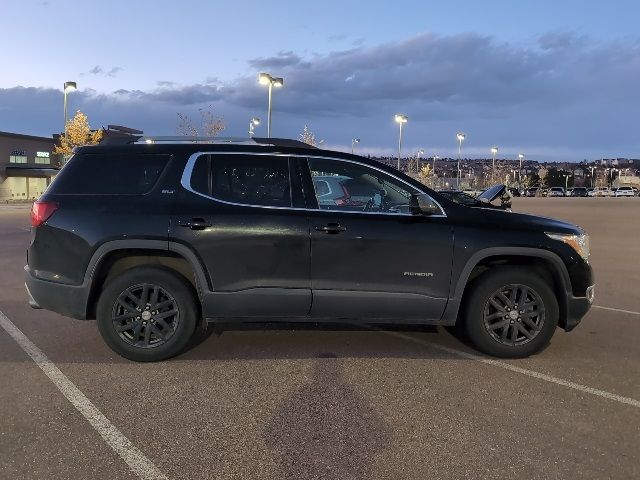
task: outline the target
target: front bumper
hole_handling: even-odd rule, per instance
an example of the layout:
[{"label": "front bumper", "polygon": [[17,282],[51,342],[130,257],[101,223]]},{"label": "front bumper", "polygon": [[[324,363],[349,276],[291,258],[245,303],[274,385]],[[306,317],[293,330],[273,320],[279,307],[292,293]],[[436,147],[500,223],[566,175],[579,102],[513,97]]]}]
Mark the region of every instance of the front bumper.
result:
[{"label": "front bumper", "polygon": [[25,285],[28,296],[28,303],[32,308],[49,310],[60,314],[66,316],[78,319],[87,319],[87,314],[88,288],[82,285],[77,286],[58,283],[40,279],[34,276],[29,267],[25,265]]},{"label": "front bumper", "polygon": [[565,321],[561,326],[568,332],[575,328],[590,309],[594,299],[595,290],[595,284],[587,288],[586,295],[585,297],[578,297],[570,296],[567,300],[567,311]]}]

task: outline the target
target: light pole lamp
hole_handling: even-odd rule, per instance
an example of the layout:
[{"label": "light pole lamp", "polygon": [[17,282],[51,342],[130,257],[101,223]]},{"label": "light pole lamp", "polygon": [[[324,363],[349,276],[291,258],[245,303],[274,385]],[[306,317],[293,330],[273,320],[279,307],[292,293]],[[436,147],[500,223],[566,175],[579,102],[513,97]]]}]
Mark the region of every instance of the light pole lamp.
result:
[{"label": "light pole lamp", "polygon": [[249,122],[249,138],[252,138],[254,133],[255,133],[255,129],[259,124],[260,126],[260,119],[257,117],[253,117]]},{"label": "light pole lamp", "polygon": [[399,125],[399,131],[398,152],[397,169],[400,170],[401,149],[402,147],[402,132],[403,124],[408,122],[408,117],[403,114],[395,114],[395,120]]},{"label": "light pole lamp", "polygon": [[459,190],[460,184],[460,172],[461,152],[462,144],[466,138],[466,134],[462,133],[463,132],[458,132],[456,136],[456,137],[458,141],[458,148],[457,171],[457,176],[456,189]]},{"label": "light pole lamp", "polygon": [[358,138],[353,138],[351,142],[351,153],[354,154],[354,148],[355,144],[361,143],[359,142],[362,141]]},{"label": "light pole lamp", "polygon": [[259,74],[259,82],[260,84],[268,86],[268,114],[267,133],[267,137],[271,137],[271,130],[272,108],[272,89],[274,86],[278,88],[283,86],[283,77],[274,77],[267,73],[263,72]]},{"label": "light pole lamp", "polygon": [[495,146],[490,149],[492,154],[492,181],[495,181],[495,162],[496,156],[498,152],[498,148],[499,147]]},{"label": "light pole lamp", "polygon": [[63,107],[64,115],[64,130],[65,136],[67,131],[67,93],[77,90],[77,83],[72,81],[64,82],[63,92],[64,94],[64,103]]}]

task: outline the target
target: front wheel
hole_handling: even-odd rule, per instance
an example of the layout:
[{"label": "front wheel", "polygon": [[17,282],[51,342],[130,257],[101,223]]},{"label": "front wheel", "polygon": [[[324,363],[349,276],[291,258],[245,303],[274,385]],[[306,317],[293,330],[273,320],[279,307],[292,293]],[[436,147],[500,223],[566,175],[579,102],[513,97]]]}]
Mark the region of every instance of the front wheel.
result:
[{"label": "front wheel", "polygon": [[464,329],[469,339],[477,349],[491,356],[510,358],[521,358],[534,354],[546,346],[553,335],[558,323],[559,312],[557,299],[549,285],[539,276],[518,267],[497,267],[482,275],[469,286],[470,291],[464,310]]},{"label": "front wheel", "polygon": [[197,301],[192,287],[186,280],[166,269],[155,267],[137,267],[126,271],[110,281],[101,294],[97,306],[97,318],[99,330],[104,340],[113,351],[128,359],[136,361],[160,361],[177,355],[186,347],[194,332],[198,315]]}]

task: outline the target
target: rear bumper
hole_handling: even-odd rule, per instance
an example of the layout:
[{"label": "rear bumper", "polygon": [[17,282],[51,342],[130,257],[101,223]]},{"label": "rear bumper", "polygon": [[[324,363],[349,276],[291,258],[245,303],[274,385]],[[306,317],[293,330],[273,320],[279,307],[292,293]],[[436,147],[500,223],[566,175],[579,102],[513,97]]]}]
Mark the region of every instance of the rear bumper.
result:
[{"label": "rear bumper", "polygon": [[33,308],[50,310],[62,315],[78,319],[86,319],[88,293],[88,289],[82,285],[78,286],[62,284],[44,280],[35,277],[29,267],[25,265],[25,285],[27,292],[29,305]]},{"label": "rear bumper", "polygon": [[594,298],[594,285],[587,288],[586,297],[579,297],[569,296],[567,303],[567,314],[563,326],[564,330],[568,332],[575,328],[590,309]]}]

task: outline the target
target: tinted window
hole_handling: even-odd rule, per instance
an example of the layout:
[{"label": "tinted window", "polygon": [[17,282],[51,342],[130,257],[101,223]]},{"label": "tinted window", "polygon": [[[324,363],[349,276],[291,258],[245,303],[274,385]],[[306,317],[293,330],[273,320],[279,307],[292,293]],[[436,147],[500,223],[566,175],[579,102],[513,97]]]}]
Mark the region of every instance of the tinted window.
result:
[{"label": "tinted window", "polygon": [[316,159],[309,159],[309,165],[318,202],[320,209],[393,213],[403,212],[407,210],[411,194],[419,193],[415,188],[385,173],[364,165],[336,160]]},{"label": "tinted window", "polygon": [[195,190],[218,199],[230,202],[250,205],[291,207],[291,193],[288,158],[284,157],[225,155],[205,155],[198,158],[194,167],[191,180],[191,187]]},{"label": "tinted window", "polygon": [[143,194],[149,192],[154,186],[168,162],[170,155],[144,154],[76,154],[64,167],[56,177],[50,188],[51,192],[57,194]]}]

